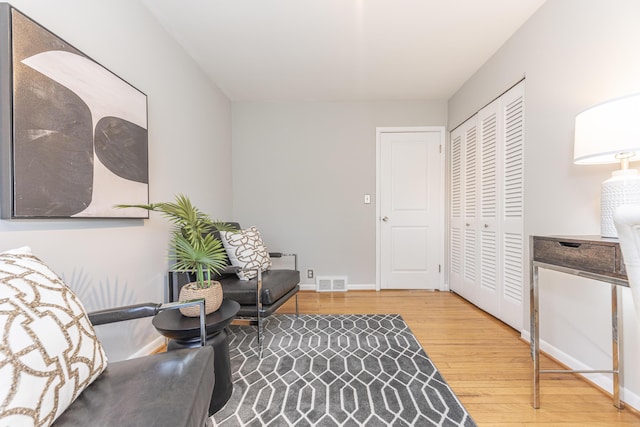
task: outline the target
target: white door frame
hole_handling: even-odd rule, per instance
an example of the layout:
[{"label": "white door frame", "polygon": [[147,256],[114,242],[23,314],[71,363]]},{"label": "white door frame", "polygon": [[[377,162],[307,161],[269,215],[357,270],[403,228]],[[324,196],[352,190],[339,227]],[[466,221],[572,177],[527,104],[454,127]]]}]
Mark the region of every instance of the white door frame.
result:
[{"label": "white door frame", "polygon": [[445,126],[421,126],[419,127],[376,127],[376,235],[376,291],[381,290],[381,215],[380,209],[381,187],[381,137],[383,133],[416,132],[440,132],[440,142],[442,154],[440,158],[441,174],[441,183],[442,187],[440,203],[442,207],[441,222],[438,226],[440,243],[439,263],[441,267],[441,273],[439,277],[439,289],[446,292],[448,288],[444,281],[445,271],[446,271],[444,262],[445,258],[445,216],[447,212],[445,202],[445,197],[447,185],[445,181],[445,155],[446,151],[445,146]]}]

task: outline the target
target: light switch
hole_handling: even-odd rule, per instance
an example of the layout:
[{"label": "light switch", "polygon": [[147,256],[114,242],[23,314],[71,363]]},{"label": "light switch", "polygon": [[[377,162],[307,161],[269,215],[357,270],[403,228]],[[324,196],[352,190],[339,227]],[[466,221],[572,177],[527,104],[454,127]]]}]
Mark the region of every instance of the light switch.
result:
[{"label": "light switch", "polygon": [[364,197],[364,203],[366,204],[370,204],[371,202],[371,195],[369,194],[365,194]]}]

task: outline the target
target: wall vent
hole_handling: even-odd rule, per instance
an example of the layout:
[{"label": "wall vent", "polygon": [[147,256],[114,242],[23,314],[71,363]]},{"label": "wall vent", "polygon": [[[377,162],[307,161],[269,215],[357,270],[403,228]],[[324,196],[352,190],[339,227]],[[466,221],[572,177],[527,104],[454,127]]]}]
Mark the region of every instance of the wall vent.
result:
[{"label": "wall vent", "polygon": [[326,292],[347,291],[347,276],[316,276],[316,292]]}]

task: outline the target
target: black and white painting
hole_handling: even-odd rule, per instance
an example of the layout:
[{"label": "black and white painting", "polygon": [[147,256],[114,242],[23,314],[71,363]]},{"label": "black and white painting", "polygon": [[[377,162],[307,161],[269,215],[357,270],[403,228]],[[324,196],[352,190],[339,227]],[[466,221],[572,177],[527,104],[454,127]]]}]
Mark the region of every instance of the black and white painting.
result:
[{"label": "black and white painting", "polygon": [[[12,133],[2,130],[3,158],[2,167],[10,166],[11,176],[3,173],[2,191],[11,193],[3,195],[2,216],[14,218],[57,218],[80,217],[106,218],[123,217],[149,217],[146,210],[122,210],[113,208],[118,204],[148,204],[148,144],[146,95],[94,61],[66,42],[11,7],[2,8],[2,26],[10,23],[11,34],[0,54],[10,56],[10,61],[3,57],[2,79],[10,78],[10,88],[3,80],[2,114],[11,114]],[[10,153],[10,164],[5,158]]]}]

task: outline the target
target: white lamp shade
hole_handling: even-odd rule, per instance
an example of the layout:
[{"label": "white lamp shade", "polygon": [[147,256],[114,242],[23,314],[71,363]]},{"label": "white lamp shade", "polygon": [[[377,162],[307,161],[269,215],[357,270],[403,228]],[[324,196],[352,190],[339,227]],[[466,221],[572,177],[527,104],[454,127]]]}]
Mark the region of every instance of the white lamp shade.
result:
[{"label": "white lamp shade", "polygon": [[634,94],[602,103],[594,106],[577,115],[575,121],[574,163],[581,164],[619,163],[620,159],[615,156],[622,153],[635,153],[628,161],[640,160],[640,94]]}]

